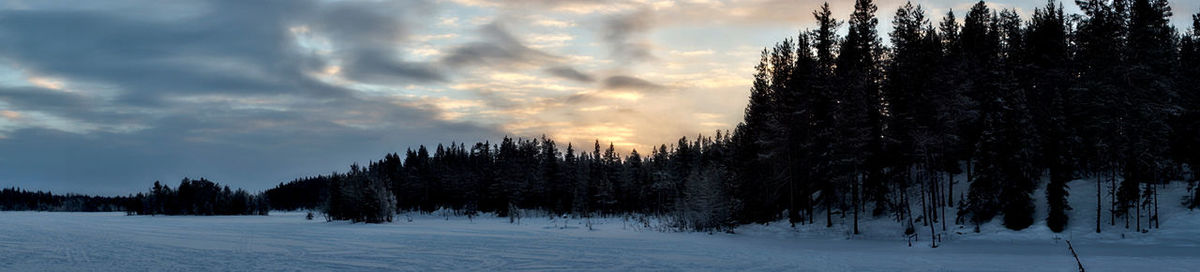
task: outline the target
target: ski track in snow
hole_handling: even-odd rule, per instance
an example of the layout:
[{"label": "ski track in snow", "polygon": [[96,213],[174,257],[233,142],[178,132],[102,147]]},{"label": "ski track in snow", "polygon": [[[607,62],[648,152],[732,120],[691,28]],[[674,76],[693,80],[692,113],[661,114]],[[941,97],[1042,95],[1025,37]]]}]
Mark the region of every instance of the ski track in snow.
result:
[{"label": "ski track in snow", "polygon": [[1143,235],[1104,223],[1105,233],[1094,234],[1094,210],[1086,210],[1088,182],[1074,183],[1071,204],[1076,207],[1070,228],[1062,234],[1049,233],[1041,219],[1026,231],[1008,231],[996,222],[983,226],[983,233],[971,233],[969,227],[951,225],[940,248],[929,248],[927,240],[916,240],[911,248],[898,233],[896,223],[885,218],[861,221],[865,234],[847,240],[845,224],[827,230],[822,222],[790,229],[785,222],[740,227],[736,234],[678,233],[636,229],[619,218],[595,219],[595,230],[589,230],[578,218],[565,221],[539,217],[524,218],[519,225],[509,223],[507,218],[483,217],[474,218],[415,215],[410,223],[403,214],[390,224],[361,224],[304,220],[304,213],[275,212],[270,216],[125,216],[121,213],[0,212],[0,271],[460,271],[531,270],[652,271],[1076,271],[1076,263],[1061,238],[1071,239],[1088,271],[1191,271],[1200,266],[1200,213],[1164,204],[1162,228]]}]

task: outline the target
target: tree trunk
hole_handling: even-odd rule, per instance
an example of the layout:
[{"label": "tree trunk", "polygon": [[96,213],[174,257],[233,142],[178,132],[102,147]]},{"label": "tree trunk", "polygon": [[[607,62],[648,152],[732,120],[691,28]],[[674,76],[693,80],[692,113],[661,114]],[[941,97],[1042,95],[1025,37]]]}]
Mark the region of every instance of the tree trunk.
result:
[{"label": "tree trunk", "polygon": [[815,204],[812,198],[811,197],[811,192],[807,191],[806,190],[805,198],[808,199],[807,202],[808,204],[806,208],[807,208],[807,212],[808,224],[815,224],[814,220],[815,220],[814,208]]},{"label": "tree trunk", "polygon": [[1136,229],[1137,233],[1142,231],[1141,226],[1141,215],[1143,207],[1143,202],[1141,198],[1140,187],[1139,185],[1139,191],[1138,196],[1135,201],[1136,201]]},{"label": "tree trunk", "polygon": [[930,202],[931,220],[931,224],[937,222],[938,216],[938,212],[936,208],[939,204],[939,200],[937,175],[932,172],[926,171],[922,176],[928,175],[928,182],[930,185],[929,198]]},{"label": "tree trunk", "polygon": [[972,159],[968,158],[965,163],[966,175],[966,180],[969,184],[973,182],[972,169]]},{"label": "tree trunk", "polygon": [[[929,223],[931,247],[933,248],[937,248],[937,242],[935,229],[935,225],[931,222]],[[928,208],[932,211],[935,211],[933,206],[932,205]],[[931,202],[933,202],[934,197],[932,194],[930,197]],[[934,218],[936,218],[936,215],[933,215]],[[927,221],[929,221],[928,218]]]},{"label": "tree trunk", "polygon": [[853,186],[853,194],[854,194],[853,198],[855,209],[854,207],[853,220],[853,232],[855,235],[860,234],[858,223],[858,220],[860,201],[858,189],[859,185],[859,180],[861,180],[861,175],[860,178],[855,178]]},{"label": "tree trunk", "polygon": [[922,215],[924,219],[922,223],[925,225],[931,225],[929,210],[926,199],[927,198],[928,186],[929,188],[927,181],[921,179],[921,191],[920,189]]},{"label": "tree trunk", "polygon": [[[947,231],[946,214],[946,206],[951,205],[948,203],[943,203],[943,205],[939,206],[941,218],[942,228],[943,232]],[[939,189],[939,193],[941,193],[944,195],[952,195],[952,193],[947,191],[943,191]],[[949,182],[953,180],[947,179],[948,183]],[[942,199],[942,196],[939,196],[939,199]]]},{"label": "tree trunk", "polygon": [[932,192],[928,181],[923,178],[925,177],[920,177],[920,180],[922,180],[921,193],[921,201],[924,220],[923,223],[929,227],[930,231],[930,239],[932,248],[937,248],[936,242],[934,225],[931,220],[932,214],[929,213],[932,209],[932,198],[927,204],[926,197],[932,197],[932,195],[926,195]]},{"label": "tree trunk", "polygon": [[1096,182],[1096,187],[1097,191],[1096,198],[1097,196],[1096,223],[1096,233],[1100,233],[1101,231],[1102,204],[1102,199],[1101,184],[1102,182],[1100,177],[1097,177]]},{"label": "tree trunk", "polygon": [[1153,184],[1154,192],[1154,218],[1153,216],[1154,222],[1154,229],[1161,229],[1164,227],[1159,223],[1158,212],[1158,184],[1157,182]]},{"label": "tree trunk", "polygon": [[953,193],[954,177],[952,173],[948,172],[947,173],[948,186],[946,194],[948,198],[947,204],[953,206],[957,205],[954,202],[953,197]]},{"label": "tree trunk", "polygon": [[[1109,189],[1110,205],[1110,225],[1115,226],[1116,221],[1115,220],[1115,215],[1117,210],[1115,194],[1116,185],[1115,181],[1116,175],[1116,168],[1114,167],[1110,172],[1109,179],[1110,185]],[[1126,228],[1128,228],[1128,224],[1126,224]]]},{"label": "tree trunk", "polygon": [[832,227],[832,214],[831,216],[833,206],[830,204],[828,204],[832,202],[828,198],[832,196],[825,196],[823,195],[823,197],[825,197],[827,205],[826,204],[827,219],[827,223],[826,227],[828,228]]},{"label": "tree trunk", "polygon": [[794,187],[794,183],[789,179],[788,183],[789,203],[788,216],[789,214],[789,222],[794,229],[796,224],[797,218],[799,213],[796,208],[794,195],[795,191]]}]

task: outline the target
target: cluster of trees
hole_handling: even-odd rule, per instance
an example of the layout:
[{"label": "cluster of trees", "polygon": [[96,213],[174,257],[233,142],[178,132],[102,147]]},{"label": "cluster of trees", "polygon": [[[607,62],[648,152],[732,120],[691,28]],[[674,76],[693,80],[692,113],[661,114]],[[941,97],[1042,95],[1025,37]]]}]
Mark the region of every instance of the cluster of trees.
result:
[{"label": "cluster of trees", "polygon": [[378,175],[371,175],[357,165],[351,165],[351,171],[344,174],[333,174],[329,176],[328,197],[324,210],[329,221],[336,220],[348,220],[354,222],[376,223],[391,222],[396,210],[396,198],[386,182]]},{"label": "cluster of trees", "polygon": [[259,194],[251,194],[242,189],[232,190],[228,187],[202,178],[195,180],[188,178],[184,178],[177,187],[173,189],[156,181],[148,193],[142,193],[129,197],[125,204],[125,209],[128,214],[151,215],[267,215],[270,209],[269,201],[263,196]]},{"label": "cluster of trees", "polygon": [[47,211],[70,212],[106,212],[123,211],[128,198],[124,197],[112,197],[81,195],[75,194],[57,195],[50,192],[37,191],[33,192],[13,187],[0,190],[0,211]]},{"label": "cluster of trees", "polygon": [[[1013,10],[992,11],[983,1],[974,5],[960,22],[952,11],[935,25],[920,6],[907,4],[895,11],[890,47],[883,46],[876,32],[875,4],[870,0],[858,0],[848,22],[833,20],[827,4],[814,13],[818,27],[763,51],[743,124],[734,132],[744,165],[733,169],[740,174],[738,185],[767,192],[785,187],[785,192],[743,203],[763,212],[749,216],[751,221],[772,221],[777,211],[787,210],[793,222],[812,221],[814,208],[826,211],[826,220],[839,210],[858,218],[860,211],[876,216],[890,215],[914,228],[914,220],[931,228],[940,221],[945,231],[946,207],[957,207],[956,222],[968,221],[976,226],[1002,215],[1003,225],[1019,231],[1034,223],[1033,193],[1046,177],[1046,195],[1049,205],[1048,226],[1061,232],[1068,222],[1067,182],[1077,178],[1103,178],[1107,181],[1110,225],[1123,218],[1127,229],[1132,219],[1138,232],[1158,225],[1158,187],[1170,180],[1185,178],[1186,165],[1198,165],[1200,132],[1197,48],[1200,15],[1194,16],[1194,29],[1180,36],[1170,24],[1171,10],[1166,0],[1078,0],[1083,15],[1065,15],[1061,5],[1051,1],[1025,21]],[[953,175],[967,171],[968,193],[955,201]],[[850,26],[845,37],[837,37],[837,28],[844,23]],[[1100,232],[1103,207],[1097,207],[1096,231]],[[1102,183],[1097,182],[1097,203],[1103,203]],[[920,201],[920,212],[911,211],[913,201]]]},{"label": "cluster of trees", "polygon": [[[404,155],[391,154],[363,169],[354,166],[349,173],[299,179],[266,192],[275,207],[335,210],[343,198],[366,197],[375,209],[394,203],[396,210],[432,211],[439,208],[510,215],[526,208],[584,216],[625,213],[671,215],[683,229],[709,230],[785,218],[801,224],[851,222],[856,233],[859,216],[889,217],[905,225],[910,233],[926,226],[933,235],[949,221],[978,226],[999,217],[1008,228],[1019,230],[1034,224],[1034,191],[1044,185],[1049,209],[1047,226],[1061,232],[1068,223],[1067,182],[1081,178],[1097,178],[1096,232],[1100,232],[1103,218],[1141,231],[1158,226],[1158,187],[1170,180],[1192,178],[1187,169],[1200,163],[1200,15],[1194,16],[1192,30],[1180,33],[1168,23],[1172,12],[1166,0],[1077,0],[1083,14],[1065,15],[1062,5],[1051,0],[1026,20],[1013,10],[993,11],[984,1],[974,5],[961,20],[951,10],[935,24],[922,8],[909,3],[896,10],[887,46],[878,33],[877,7],[872,0],[858,0],[848,21],[835,20],[827,4],[813,13],[817,26],[762,51],[744,118],[734,131],[656,147],[645,158],[635,150],[626,156],[596,143],[591,151],[578,152],[569,143],[563,153],[552,139],[505,139],[500,143],[438,145],[432,154],[423,146]],[[359,212],[331,219],[388,218],[392,212]],[[1187,203],[1191,208],[1200,204],[1200,188]],[[383,186],[393,198],[378,196]]]}]

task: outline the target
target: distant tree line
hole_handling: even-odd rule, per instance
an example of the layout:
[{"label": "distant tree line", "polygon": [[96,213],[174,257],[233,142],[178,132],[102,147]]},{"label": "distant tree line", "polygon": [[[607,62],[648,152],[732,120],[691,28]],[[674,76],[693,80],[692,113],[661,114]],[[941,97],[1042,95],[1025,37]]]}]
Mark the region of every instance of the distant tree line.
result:
[{"label": "distant tree line", "polygon": [[234,190],[203,178],[196,180],[184,178],[177,187],[173,189],[156,181],[148,193],[142,193],[129,197],[125,203],[125,209],[128,214],[149,215],[267,215],[270,209],[269,203],[264,196],[257,194],[251,194],[242,189]]},{"label": "distant tree line", "polygon": [[[787,218],[792,224],[851,224],[857,234],[859,217],[888,217],[907,226],[907,232],[947,230],[947,221],[976,227],[1000,216],[1004,226],[1018,231],[1034,224],[1034,197],[1046,197],[1049,209],[1047,224],[1056,233],[1068,225],[1067,182],[1082,178],[1096,179],[1096,232],[1101,231],[1102,219],[1142,232],[1158,226],[1158,187],[1172,180],[1191,180],[1191,195],[1183,204],[1194,209],[1200,202],[1194,166],[1200,164],[1200,17],[1193,16],[1193,29],[1180,33],[1170,25],[1171,8],[1165,0],[1076,0],[1083,14],[1065,15],[1062,5],[1051,0],[1025,21],[1013,10],[994,11],[983,2],[976,3],[961,20],[951,11],[935,24],[921,6],[909,3],[896,10],[887,46],[877,33],[876,5],[870,0],[858,0],[848,21],[834,19],[827,3],[813,13],[817,26],[762,51],[742,123],[733,131],[655,147],[645,158],[636,150],[624,156],[597,143],[585,152],[569,144],[563,153],[552,139],[504,139],[499,143],[438,145],[432,152],[425,147],[393,155],[348,173],[299,179],[266,192],[277,208],[330,209],[347,194],[376,194],[378,184],[386,184],[394,197],[395,210],[431,211],[444,208],[509,216],[525,208],[586,216],[631,213],[669,215],[681,229],[709,230]],[[1032,195],[1042,185],[1046,196]],[[371,207],[387,209],[388,200]]]},{"label": "distant tree line", "polygon": [[[282,209],[317,209],[326,211],[334,221],[346,214],[369,214],[376,219],[390,219],[391,213],[370,210],[374,208],[390,208],[394,211],[414,211],[431,212],[441,208],[454,209],[466,213],[491,212],[503,216],[513,216],[522,209],[537,209],[559,214],[572,214],[583,217],[632,213],[668,215],[678,219],[675,223],[679,228],[711,230],[732,226],[737,222],[733,217],[739,206],[731,193],[735,190],[732,174],[728,169],[731,138],[719,132],[716,137],[699,137],[695,140],[682,139],[671,147],[663,145],[653,150],[650,156],[644,157],[635,150],[626,156],[619,155],[612,144],[603,149],[597,140],[590,151],[579,152],[569,143],[563,153],[554,141],[547,138],[536,139],[504,138],[500,144],[476,143],[469,148],[464,144],[438,145],[432,153],[424,146],[408,151],[403,158],[398,154],[390,154],[364,168],[352,166],[350,172],[298,179],[265,192],[274,207]],[[357,202],[346,199],[365,198],[367,203],[351,208]],[[376,193],[381,191],[391,193],[385,197]]]},{"label": "distant tree line", "polygon": [[45,211],[68,212],[106,212],[123,211],[128,198],[122,197],[91,196],[75,194],[57,195],[50,192],[34,191],[32,192],[13,187],[0,190],[0,211]]}]

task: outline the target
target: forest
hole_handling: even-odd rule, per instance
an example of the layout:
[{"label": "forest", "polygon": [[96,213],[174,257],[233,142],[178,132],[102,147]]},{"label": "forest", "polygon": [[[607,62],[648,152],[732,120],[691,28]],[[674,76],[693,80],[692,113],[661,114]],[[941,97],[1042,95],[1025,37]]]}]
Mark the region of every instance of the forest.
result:
[{"label": "forest", "polygon": [[5,188],[0,191],[0,211],[48,211],[71,212],[104,212],[123,211],[128,200],[126,197],[115,197],[93,196],[74,194],[58,195],[51,192],[29,191],[18,188]]},{"label": "forest", "polygon": [[[786,219],[794,225],[851,222],[857,234],[859,217],[889,217],[909,229],[946,230],[946,222],[974,226],[1000,219],[1007,228],[1021,230],[1034,224],[1034,198],[1045,198],[1050,208],[1045,222],[1053,231],[1094,220],[1097,233],[1111,227],[1146,232],[1158,227],[1158,187],[1173,181],[1190,182],[1188,199],[1162,199],[1161,205],[1198,206],[1200,197],[1190,165],[1200,165],[1200,14],[1193,16],[1191,29],[1179,32],[1168,21],[1173,14],[1166,0],[1076,0],[1083,14],[1066,14],[1061,3],[1050,1],[1026,19],[1012,9],[995,10],[980,1],[959,17],[953,10],[937,19],[911,2],[896,10],[886,44],[878,32],[877,6],[870,0],[857,0],[848,20],[835,19],[827,3],[812,13],[817,25],[762,50],[742,122],[734,130],[682,139],[641,153],[618,154],[612,145],[563,146],[548,138],[505,138],[498,143],[454,143],[390,154],[364,167],[355,164],[349,172],[296,179],[264,193],[276,209],[319,209],[331,215],[329,219],[362,222],[390,222],[394,211],[432,212],[443,207],[467,214],[486,212],[512,217],[530,209],[580,217],[632,214],[663,216],[680,230],[727,230],[735,226]],[[1071,207],[1066,195],[1070,180],[1095,179],[1097,207]],[[1095,209],[1095,218],[1067,218],[1069,209]],[[1043,185],[1046,195],[1033,195]]]}]

